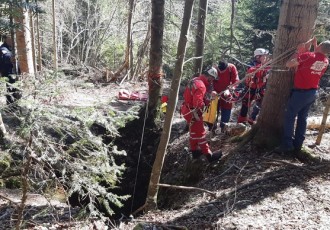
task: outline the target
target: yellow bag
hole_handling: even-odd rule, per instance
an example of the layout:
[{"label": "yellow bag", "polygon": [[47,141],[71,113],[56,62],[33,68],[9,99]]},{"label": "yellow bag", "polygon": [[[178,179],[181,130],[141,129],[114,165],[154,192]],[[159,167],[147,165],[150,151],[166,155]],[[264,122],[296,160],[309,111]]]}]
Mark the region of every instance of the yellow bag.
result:
[{"label": "yellow bag", "polygon": [[217,95],[214,100],[212,100],[206,110],[203,114],[203,121],[212,124],[214,124],[216,120],[217,114],[217,109],[218,101],[219,99]]},{"label": "yellow bag", "polygon": [[161,104],[161,110],[165,115],[167,108],[167,102],[165,102]]}]

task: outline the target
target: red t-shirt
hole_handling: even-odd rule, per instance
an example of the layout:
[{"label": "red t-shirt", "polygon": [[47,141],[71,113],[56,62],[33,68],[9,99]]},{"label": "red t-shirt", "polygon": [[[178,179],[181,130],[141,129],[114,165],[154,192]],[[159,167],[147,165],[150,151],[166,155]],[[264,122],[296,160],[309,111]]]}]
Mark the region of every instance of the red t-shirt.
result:
[{"label": "red t-shirt", "polygon": [[217,67],[218,73],[218,80],[214,80],[213,83],[213,89],[218,93],[219,93],[225,90],[228,86],[237,82],[238,80],[239,82],[238,72],[234,64],[228,63],[228,66],[224,71],[220,72],[220,71]]},{"label": "red t-shirt", "polygon": [[294,79],[294,88],[299,89],[309,89],[318,88],[319,83],[320,79],[323,75],[326,70],[329,63],[328,59],[324,54],[320,53],[308,52],[307,52],[300,54],[297,58],[299,64],[296,71]]}]

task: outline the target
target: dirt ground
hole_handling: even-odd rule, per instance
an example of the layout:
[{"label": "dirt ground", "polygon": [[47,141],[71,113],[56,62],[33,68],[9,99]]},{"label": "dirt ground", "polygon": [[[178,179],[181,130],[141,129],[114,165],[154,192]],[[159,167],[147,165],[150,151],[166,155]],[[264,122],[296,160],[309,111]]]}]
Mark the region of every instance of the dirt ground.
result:
[{"label": "dirt ground", "polygon": [[[305,144],[313,147],[314,153],[323,159],[320,163],[302,162],[292,155],[280,155],[273,152],[260,152],[248,144],[238,151],[234,150],[238,144],[230,141],[230,137],[222,135],[216,135],[209,139],[213,150],[222,148],[224,156],[220,163],[209,165],[202,159],[194,162],[187,153],[188,143],[188,134],[184,130],[184,121],[177,112],[173,126],[173,133],[164,164],[162,174],[161,183],[190,187],[186,189],[160,188],[159,195],[159,210],[137,216],[129,221],[119,222],[109,227],[97,222],[89,225],[75,224],[67,220],[58,219],[58,226],[35,227],[31,229],[132,229],[138,225],[143,229],[186,229],[227,229],[329,229],[330,223],[330,165],[330,130],[327,129],[320,146],[313,146],[318,133],[318,129],[308,129]],[[117,96],[120,89],[128,89],[132,91],[144,91],[148,86],[144,83],[124,83],[122,85],[114,84],[101,85],[97,88],[91,87],[77,87],[75,91],[66,92],[65,101],[60,96],[53,103],[63,103],[67,106],[103,105],[101,103],[109,103],[119,110],[124,110],[138,103],[146,103],[142,101],[125,101],[117,100]],[[6,218],[4,208],[10,206],[8,200],[1,199],[9,190],[0,190],[0,222]],[[39,202],[34,195],[33,202],[28,204],[32,210]],[[51,206],[63,211],[66,207],[55,202]],[[310,115],[314,117],[320,117],[323,111],[319,110]],[[18,197],[11,197],[12,200],[20,199],[19,194]],[[204,189],[205,191],[198,190],[194,188]]]},{"label": "dirt ground", "polygon": [[[119,225],[117,229],[132,229],[135,225],[143,226],[143,229],[180,229],[185,227],[191,229],[328,229],[330,225],[330,181],[330,130],[327,128],[320,145],[316,146],[315,143],[318,133],[317,127],[321,120],[322,114],[322,109],[313,109],[308,120],[309,128],[306,135],[305,146],[310,148],[315,155],[320,157],[321,161],[316,163],[303,161],[292,155],[282,155],[272,152],[260,152],[248,143],[237,152],[236,148],[239,143],[233,143],[230,137],[223,135],[216,135],[209,138],[213,150],[220,149],[224,152],[224,159],[217,164],[209,165],[203,159],[199,161],[193,161],[187,153],[188,143],[188,133],[175,132],[182,128],[183,119],[177,116],[173,123],[175,137],[169,145],[162,173],[161,183],[188,187],[188,189],[166,188],[160,188],[159,195],[159,210],[145,213],[128,223]],[[233,120],[237,113],[240,105],[235,105]],[[202,192],[193,188],[208,190]]]}]

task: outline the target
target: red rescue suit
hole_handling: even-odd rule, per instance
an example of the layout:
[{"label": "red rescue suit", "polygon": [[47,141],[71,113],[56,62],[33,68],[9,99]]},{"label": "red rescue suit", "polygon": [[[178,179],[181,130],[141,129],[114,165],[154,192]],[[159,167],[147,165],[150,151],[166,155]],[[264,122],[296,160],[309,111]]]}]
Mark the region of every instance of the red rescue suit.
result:
[{"label": "red rescue suit", "polygon": [[[269,67],[263,68],[265,69],[257,70],[261,67],[261,63],[248,69],[247,74],[252,74],[252,76],[247,77],[245,82],[245,86],[244,95],[242,102],[242,106],[238,120],[238,123],[244,122],[248,121],[247,117],[249,106],[250,108],[251,103],[255,100],[258,107],[260,109],[265,90],[268,74],[268,73],[270,69]],[[251,116],[250,122],[254,122],[256,118],[256,114],[252,113]]]},{"label": "red rescue suit", "polygon": [[208,89],[210,85],[206,76],[202,74],[202,75],[191,80],[185,90],[183,95],[184,99],[184,102],[181,107],[181,113],[189,125],[190,141],[190,150],[193,151],[200,149],[203,154],[207,154],[211,153],[208,143],[206,139],[206,133],[203,122],[202,112],[205,105],[205,96]]},{"label": "red rescue suit", "polygon": [[[223,71],[218,70],[218,80],[214,80],[213,83],[214,90],[218,93],[225,91],[229,85],[233,84],[239,81],[238,72],[234,64],[228,63],[228,67]],[[220,97],[218,107],[222,109],[232,109],[233,102],[227,102],[225,96],[222,94]]]}]

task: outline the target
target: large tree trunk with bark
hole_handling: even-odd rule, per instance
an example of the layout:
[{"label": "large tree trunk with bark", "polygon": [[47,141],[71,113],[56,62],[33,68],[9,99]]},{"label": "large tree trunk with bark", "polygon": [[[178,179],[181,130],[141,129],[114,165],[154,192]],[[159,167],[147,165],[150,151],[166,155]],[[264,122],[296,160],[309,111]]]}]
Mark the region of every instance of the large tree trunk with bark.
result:
[{"label": "large tree trunk with bark", "polygon": [[162,169],[167,147],[170,136],[172,124],[173,116],[175,111],[178,95],[181,78],[183,67],[183,62],[185,57],[187,40],[190,24],[194,0],[186,0],[185,5],[182,25],[181,30],[180,39],[178,44],[178,48],[176,57],[177,59],[174,71],[174,74],[171,85],[171,93],[170,91],[168,106],[163,130],[156,156],[153,166],[150,180],[145,208],[146,211],[156,208],[157,204],[158,185],[160,180],[161,171]]},{"label": "large tree trunk with bark", "polygon": [[31,31],[30,26],[29,10],[24,9],[26,8],[21,8],[19,12],[20,12],[20,16],[19,14],[15,19],[21,26],[20,28],[16,30],[16,31],[17,53],[19,66],[21,73],[35,74],[34,73],[33,59],[32,50]]},{"label": "large tree trunk with bark", "polygon": [[205,35],[205,25],[207,13],[208,0],[200,0],[199,5],[198,21],[196,35],[196,41],[195,39],[196,47],[195,55],[196,57],[195,64],[194,73],[201,73],[202,69],[203,61],[204,45]]},{"label": "large tree trunk with bark", "polygon": [[256,135],[254,139],[255,143],[264,147],[271,147],[278,144],[282,133],[284,112],[289,95],[292,87],[294,72],[285,67],[285,64],[288,59],[295,51],[295,49],[299,43],[305,42],[310,39],[313,32],[315,21],[317,16],[318,0],[283,0],[281,7],[279,22],[276,38],[271,73],[267,85],[266,93],[262,105],[262,109],[256,125],[254,131],[257,131]]},{"label": "large tree trunk with bark", "polygon": [[164,8],[165,0],[152,0],[152,8],[151,31],[151,37],[150,50],[149,65],[148,82],[149,92],[148,115],[148,121],[155,124],[155,120],[159,117],[160,113],[160,99],[162,92],[162,84],[163,86],[162,78],[162,74],[163,44],[163,40],[164,18]]}]

